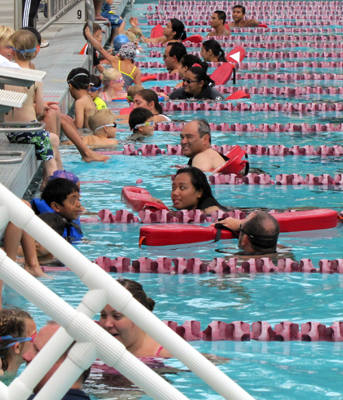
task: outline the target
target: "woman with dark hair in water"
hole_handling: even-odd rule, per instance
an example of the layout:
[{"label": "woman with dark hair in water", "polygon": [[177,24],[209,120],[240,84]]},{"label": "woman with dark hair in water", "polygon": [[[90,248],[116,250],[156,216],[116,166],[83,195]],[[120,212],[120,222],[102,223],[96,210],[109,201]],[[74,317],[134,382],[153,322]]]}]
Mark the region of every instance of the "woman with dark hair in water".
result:
[{"label": "woman with dark hair in water", "polygon": [[[137,357],[172,357],[168,350],[165,349],[123,314],[107,304],[101,312],[99,323],[100,326],[113,336],[125,346],[127,350]],[[131,280],[120,278],[117,281],[132,294],[133,297],[150,311],[152,312],[155,305],[155,301],[147,296],[141,284]]]},{"label": "woman with dark hair in water", "polygon": [[151,111],[154,116],[154,122],[171,122],[170,118],[163,114],[162,106],[160,105],[157,93],[150,89],[143,89],[136,94],[133,99],[133,108],[137,108],[140,107],[145,108]]},{"label": "woman with dark hair in water", "polygon": [[227,60],[225,57],[225,53],[218,42],[215,40],[211,39],[202,43],[202,48],[200,54],[206,62],[227,62]]},{"label": "woman with dark hair in water", "polygon": [[187,37],[185,29],[183,22],[175,18],[172,18],[166,25],[163,30],[163,36],[156,38],[145,38],[143,35],[142,37],[145,43],[162,43],[164,44],[172,42],[181,41],[185,40]]},{"label": "woman with dark hair in water", "polygon": [[213,88],[215,84],[214,82],[202,67],[202,66],[198,64],[194,64],[191,68],[189,68],[185,74],[185,78],[183,78],[184,86],[175,90],[170,94],[169,99],[172,100],[183,100],[187,99],[206,100],[224,100],[224,96],[220,92]]},{"label": "woman with dark hair in water", "polygon": [[[213,196],[212,191],[205,174],[199,169],[195,167],[186,167],[178,170],[172,184],[171,198],[175,209],[180,210],[184,209],[189,210],[199,209],[208,214],[219,210],[228,211],[228,209],[220,204],[218,202]],[[151,198],[152,201],[156,201],[163,204],[161,200],[153,198]]]}]

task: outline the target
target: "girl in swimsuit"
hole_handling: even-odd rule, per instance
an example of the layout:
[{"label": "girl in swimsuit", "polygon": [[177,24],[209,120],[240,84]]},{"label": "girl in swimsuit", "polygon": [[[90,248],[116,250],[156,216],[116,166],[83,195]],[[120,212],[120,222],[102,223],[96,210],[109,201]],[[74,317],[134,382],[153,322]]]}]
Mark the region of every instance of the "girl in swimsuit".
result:
[{"label": "girl in swimsuit", "polygon": [[[127,350],[137,357],[162,357],[167,358],[172,356],[169,352],[158,344],[154,339],[149,336],[129,319],[126,316],[109,305],[106,305],[104,309],[101,312],[99,325],[123,344]],[[134,298],[147,308],[148,310],[153,311],[155,305],[155,301],[147,296],[143,289],[142,285],[137,282],[130,280],[121,278],[116,280],[132,294]]]},{"label": "girl in swimsuit", "polygon": [[22,356],[28,349],[29,343],[37,332],[35,323],[29,313],[19,309],[5,309],[0,311],[0,355],[1,359],[0,364],[0,371],[1,379],[9,378],[13,378],[16,374],[21,364],[25,362]]},{"label": "girl in swimsuit", "polygon": [[119,71],[113,68],[109,68],[104,71],[101,76],[101,79],[103,87],[103,91],[99,95],[100,98],[106,102],[112,101],[113,99],[126,98],[127,94],[124,88],[124,79]]}]

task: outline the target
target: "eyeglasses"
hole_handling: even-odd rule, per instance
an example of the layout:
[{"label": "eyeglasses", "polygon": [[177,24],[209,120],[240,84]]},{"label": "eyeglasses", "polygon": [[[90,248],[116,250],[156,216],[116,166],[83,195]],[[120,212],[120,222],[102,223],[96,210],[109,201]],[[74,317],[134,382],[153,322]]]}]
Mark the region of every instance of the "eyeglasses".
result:
[{"label": "eyeglasses", "polygon": [[116,122],[111,123],[113,124],[107,124],[97,127],[94,131],[98,130],[105,127],[112,127],[116,128],[117,126]]},{"label": "eyeglasses", "polygon": [[124,79],[122,76],[119,80],[113,80],[110,82],[117,83],[121,83],[125,80]]},{"label": "eyeglasses", "polygon": [[140,124],[138,124],[133,128],[136,129],[139,127],[149,126],[152,127],[156,124],[155,123],[154,121],[147,121],[147,122]]},{"label": "eyeglasses", "polygon": [[183,77],[183,82],[188,84],[198,82],[197,80],[192,80],[184,78]]},{"label": "eyeglasses", "polygon": [[33,342],[34,338],[38,335],[37,334],[36,332],[35,334],[29,337],[14,337],[10,335],[8,335],[0,337],[0,341],[11,341],[14,343],[11,343],[5,347],[4,347],[5,349],[13,346],[17,343],[26,342],[26,341]]},{"label": "eyeglasses", "polygon": [[98,87],[93,86],[88,88],[87,91],[91,92],[95,92],[99,90],[104,86],[102,84]]}]

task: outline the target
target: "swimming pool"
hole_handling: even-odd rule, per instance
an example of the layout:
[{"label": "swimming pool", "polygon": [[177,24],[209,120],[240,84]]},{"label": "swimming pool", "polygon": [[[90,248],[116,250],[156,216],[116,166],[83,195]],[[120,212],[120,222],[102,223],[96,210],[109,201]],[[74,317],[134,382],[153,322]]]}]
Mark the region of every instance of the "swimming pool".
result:
[{"label": "swimming pool", "polygon": [[[343,277],[338,274],[329,275],[293,273],[291,274],[185,275],[123,274],[125,278],[134,279],[143,284],[146,291],[156,302],[155,314],[162,319],[175,321],[180,324],[188,320],[199,320],[203,330],[212,321],[267,321],[272,325],[287,320],[301,324],[308,321],[317,321],[330,326],[332,322],[342,319],[342,297]],[[324,397],[343,398],[341,383],[343,345],[339,343],[315,342],[202,342],[191,342],[200,351],[230,358],[231,362],[218,366],[254,397],[261,400],[282,399],[320,399]],[[170,205],[171,174],[175,173],[174,165],[187,163],[184,157],[163,155],[152,157],[115,155],[105,164],[81,164],[79,154],[73,149],[62,147],[63,167],[76,173],[82,181],[111,181],[107,183],[82,184],[82,204],[92,213],[108,207],[112,211],[126,208],[120,198],[122,186],[135,185],[137,178],[144,180],[141,186]],[[83,224],[84,233],[89,242],[77,245],[78,250],[93,260],[100,256],[115,258],[121,256],[137,259],[141,257],[196,257],[208,261],[216,257],[232,256],[237,250],[237,240],[228,240],[215,243],[163,248],[138,248],[139,224]],[[220,185],[211,187],[220,203],[238,208],[250,208],[291,209],[305,207],[324,207],[342,210],[342,186],[329,187],[315,186],[239,186]],[[174,122],[188,121],[197,116],[215,123],[252,123],[257,126],[263,123],[342,123],[341,112],[273,112],[185,111],[167,113]],[[213,143],[218,145],[231,144],[258,144],[263,145],[282,144],[288,147],[295,145],[331,146],[342,143],[342,131],[313,133],[297,132],[213,132]],[[316,266],[321,258],[333,259],[342,257],[341,245],[343,231],[340,226],[331,230],[280,234],[280,241],[296,260],[311,258]],[[249,156],[251,166],[271,175],[286,173],[311,174],[318,175],[343,173],[342,157],[298,156],[275,157]],[[176,360],[167,360],[166,365],[184,370],[165,376],[190,399],[202,398],[214,400],[220,398]],[[87,289],[71,272],[52,273],[53,280],[43,280],[45,284],[75,308]],[[343,80],[305,81],[246,80],[237,81],[236,86],[255,87],[342,87]],[[266,95],[254,95],[246,103],[305,102],[342,102],[343,95],[313,94],[293,97]],[[28,310],[41,328],[48,317],[21,297],[19,305],[15,293],[6,286],[4,293],[5,304],[14,304]],[[156,131],[152,137],[145,139],[144,143],[154,143],[165,150],[167,144],[179,144],[179,132]],[[281,51],[323,53],[331,50],[313,48],[312,43],[301,42],[294,48],[270,50],[248,46],[247,51],[256,53]],[[112,383],[100,384],[94,376],[85,389],[97,399],[114,397],[106,394]],[[282,68],[271,73],[328,73],[326,68],[302,68]],[[133,14],[138,15],[141,23],[146,23],[147,5],[138,0]],[[150,56],[151,51],[163,52],[163,48],[146,48],[139,58],[140,61],[163,61]],[[120,125],[117,136],[121,150],[129,133],[124,125]],[[175,80],[145,82],[145,87],[175,85]],[[341,58],[329,57],[300,58],[296,61],[335,61]],[[135,393],[122,391],[117,398],[135,399]],[[239,73],[261,73],[258,69],[241,69]],[[110,105],[116,110],[128,104],[115,102]],[[342,26],[334,24],[325,30],[329,33]],[[146,35],[153,26],[143,25],[143,31]],[[333,73],[341,73],[343,68],[333,68]],[[158,70],[142,68],[142,72],[153,72]],[[303,32],[298,35],[307,36],[313,33]],[[261,61],[258,57],[244,60]],[[269,57],[268,62],[272,63],[278,61]],[[191,48],[197,53],[200,48]]]}]

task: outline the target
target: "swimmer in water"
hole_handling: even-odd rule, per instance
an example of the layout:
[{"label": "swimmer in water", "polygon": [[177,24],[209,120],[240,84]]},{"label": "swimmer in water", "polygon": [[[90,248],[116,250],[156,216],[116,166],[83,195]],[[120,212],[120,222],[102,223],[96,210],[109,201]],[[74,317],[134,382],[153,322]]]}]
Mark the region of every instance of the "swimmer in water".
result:
[{"label": "swimmer in water", "polygon": [[[219,204],[213,196],[211,188],[204,173],[199,169],[195,167],[188,167],[186,168],[182,168],[178,170],[172,184],[171,198],[174,206],[177,210],[183,210],[181,209],[192,210],[199,209],[205,213],[210,214],[215,211],[221,210],[226,211],[229,209]],[[164,204],[161,200],[153,198],[150,200]]]}]

